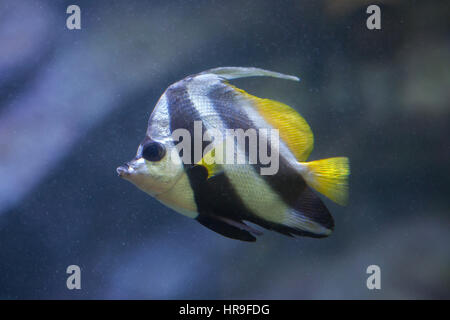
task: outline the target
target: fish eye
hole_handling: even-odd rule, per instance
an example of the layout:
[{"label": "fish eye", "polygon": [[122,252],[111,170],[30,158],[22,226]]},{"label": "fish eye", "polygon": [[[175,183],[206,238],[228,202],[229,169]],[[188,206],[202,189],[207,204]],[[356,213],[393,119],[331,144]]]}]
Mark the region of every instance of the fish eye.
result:
[{"label": "fish eye", "polygon": [[142,156],[145,160],[154,162],[159,161],[163,158],[166,152],[165,146],[158,142],[150,142],[144,146],[142,152]]}]

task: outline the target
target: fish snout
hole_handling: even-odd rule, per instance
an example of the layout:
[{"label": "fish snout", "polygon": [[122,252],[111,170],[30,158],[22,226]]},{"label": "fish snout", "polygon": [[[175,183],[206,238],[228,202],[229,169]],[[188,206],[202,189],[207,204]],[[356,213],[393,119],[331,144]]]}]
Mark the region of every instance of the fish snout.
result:
[{"label": "fish snout", "polygon": [[130,168],[129,163],[124,164],[126,165],[119,166],[116,170],[117,173],[119,177],[121,177],[128,176],[130,173]]},{"label": "fish snout", "polygon": [[133,174],[137,174],[139,170],[142,166],[144,164],[143,159],[136,159],[136,158],[132,160],[117,168],[116,171],[119,176],[125,178],[130,176]]},{"label": "fish snout", "polygon": [[128,168],[124,166],[121,166],[117,168],[116,171],[119,177],[121,177],[126,174],[128,173]]}]

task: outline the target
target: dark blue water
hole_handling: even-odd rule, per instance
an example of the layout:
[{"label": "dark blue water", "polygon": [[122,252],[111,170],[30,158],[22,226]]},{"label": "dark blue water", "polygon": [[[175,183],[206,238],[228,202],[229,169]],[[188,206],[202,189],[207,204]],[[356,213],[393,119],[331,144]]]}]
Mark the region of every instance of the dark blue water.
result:
[{"label": "dark blue water", "polygon": [[[442,1],[413,2],[403,1],[381,6],[382,30],[371,31],[366,28],[366,6],[354,1],[187,1],[77,1],[81,9],[81,30],[66,29],[66,8],[72,2],[2,0],[0,10],[0,298],[193,298],[450,298],[450,250],[448,187],[450,180],[448,135],[450,48],[448,5]],[[310,159],[347,155],[351,160],[350,204],[344,208],[325,200],[336,221],[335,232],[327,239],[290,238],[268,231],[254,243],[237,242],[220,236],[171,210],[116,176],[116,167],[131,159],[144,136],[149,115],[162,92],[170,84],[186,76],[217,66],[255,66],[302,77],[301,83],[255,78],[233,82],[256,96],[279,100],[297,109],[309,123],[315,135],[315,148]],[[66,289],[66,267],[77,264],[81,269],[81,290]],[[381,270],[381,290],[368,290],[366,268],[377,264]]]}]

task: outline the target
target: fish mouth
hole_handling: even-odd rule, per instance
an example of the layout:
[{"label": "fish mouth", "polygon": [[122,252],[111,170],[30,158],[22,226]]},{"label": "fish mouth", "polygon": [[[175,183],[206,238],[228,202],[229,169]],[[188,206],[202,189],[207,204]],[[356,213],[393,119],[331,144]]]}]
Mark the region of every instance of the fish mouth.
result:
[{"label": "fish mouth", "polygon": [[119,166],[116,170],[117,173],[119,177],[121,177],[128,176],[130,173],[129,167],[126,163],[126,165]]}]

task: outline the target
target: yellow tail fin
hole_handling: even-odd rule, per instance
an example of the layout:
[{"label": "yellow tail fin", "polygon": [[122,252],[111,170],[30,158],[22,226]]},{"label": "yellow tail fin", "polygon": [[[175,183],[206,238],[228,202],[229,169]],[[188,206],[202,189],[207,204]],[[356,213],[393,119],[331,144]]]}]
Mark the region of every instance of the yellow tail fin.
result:
[{"label": "yellow tail fin", "polygon": [[345,157],[335,157],[337,158],[332,158],[302,163],[303,165],[307,166],[308,170],[304,177],[309,186],[313,187],[316,190],[335,202],[341,205],[346,205],[348,200],[348,176],[350,173],[349,160]]}]

